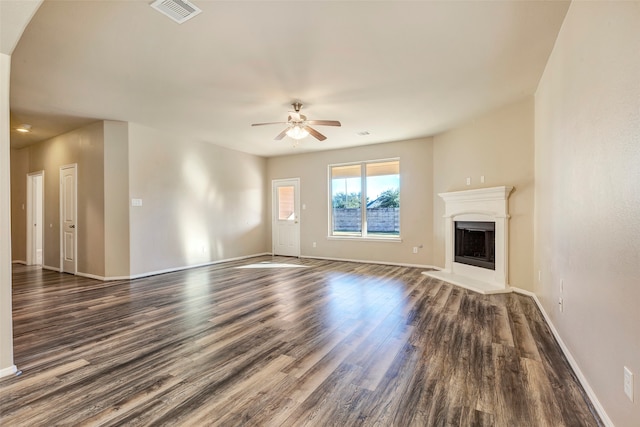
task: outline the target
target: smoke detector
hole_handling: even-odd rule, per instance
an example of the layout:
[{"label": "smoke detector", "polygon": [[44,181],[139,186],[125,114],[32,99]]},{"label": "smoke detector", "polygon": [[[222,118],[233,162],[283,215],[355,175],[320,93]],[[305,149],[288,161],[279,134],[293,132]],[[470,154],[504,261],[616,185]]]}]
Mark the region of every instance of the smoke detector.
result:
[{"label": "smoke detector", "polygon": [[155,0],[149,5],[153,8],[180,24],[192,18],[201,13],[201,9],[196,6],[187,0]]}]

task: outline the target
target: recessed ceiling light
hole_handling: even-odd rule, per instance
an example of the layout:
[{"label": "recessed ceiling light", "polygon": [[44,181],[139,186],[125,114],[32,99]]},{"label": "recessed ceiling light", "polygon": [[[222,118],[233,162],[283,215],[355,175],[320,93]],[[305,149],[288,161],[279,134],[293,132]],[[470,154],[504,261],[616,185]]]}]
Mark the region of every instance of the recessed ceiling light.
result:
[{"label": "recessed ceiling light", "polygon": [[371,134],[367,131],[360,131],[362,132],[357,132],[357,135],[360,136],[366,136]]},{"label": "recessed ceiling light", "polygon": [[16,128],[16,131],[23,133],[26,133],[31,132],[31,127],[33,127],[29,124],[23,124],[19,126],[21,127]]}]

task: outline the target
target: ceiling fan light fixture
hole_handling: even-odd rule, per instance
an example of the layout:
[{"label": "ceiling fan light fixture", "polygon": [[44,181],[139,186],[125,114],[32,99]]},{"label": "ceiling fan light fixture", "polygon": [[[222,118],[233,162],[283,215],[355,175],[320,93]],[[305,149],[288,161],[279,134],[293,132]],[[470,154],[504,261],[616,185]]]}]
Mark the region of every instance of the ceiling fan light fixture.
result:
[{"label": "ceiling fan light fixture", "polygon": [[305,129],[299,125],[295,125],[286,131],[286,135],[296,140],[300,140],[308,136],[309,132]]},{"label": "ceiling fan light fixture", "polygon": [[310,135],[319,141],[323,141],[327,139],[327,137],[312,127],[316,125],[323,126],[341,126],[340,122],[336,120],[307,120],[307,117],[299,112],[303,105],[298,102],[292,104],[295,111],[289,111],[289,115],[286,122],[277,122],[255,123],[250,126],[259,126],[275,124],[285,124],[288,126],[278,134],[273,140],[281,140],[286,136],[288,136],[296,141],[302,140],[303,139]]}]

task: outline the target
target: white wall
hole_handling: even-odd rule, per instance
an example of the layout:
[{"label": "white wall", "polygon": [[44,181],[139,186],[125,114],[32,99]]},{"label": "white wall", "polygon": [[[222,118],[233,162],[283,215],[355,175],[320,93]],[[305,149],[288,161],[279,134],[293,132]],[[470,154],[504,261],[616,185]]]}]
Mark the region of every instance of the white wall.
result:
[{"label": "white wall", "polygon": [[130,275],[139,275],[267,252],[265,197],[266,159],[160,131],[134,123],[129,123],[129,198],[142,199],[142,207],[130,207]]},{"label": "white wall", "polygon": [[[306,205],[307,209],[301,211],[301,256],[322,257],[419,265],[432,265],[432,179],[432,139],[430,138],[371,145],[339,150],[332,150],[295,155],[277,157],[268,159],[268,206],[271,207],[271,183],[273,179],[300,178],[300,203]],[[400,157],[400,176],[401,182],[400,205],[400,223],[401,243],[354,240],[327,240],[329,219],[328,174],[328,165],[333,164],[392,158]],[[271,248],[271,213],[269,209],[269,248]],[[423,245],[418,254],[413,254],[412,247]],[[314,249],[313,242],[318,243]]]},{"label": "white wall", "polygon": [[[628,2],[573,2],[570,8],[538,88],[535,101],[536,178],[535,271],[541,270],[542,281],[535,284],[535,290],[561,336],[613,423],[618,426],[640,426],[640,222],[640,1]],[[628,366],[636,375],[635,402],[631,403],[623,393],[623,366]],[[561,295],[564,301],[564,313],[559,311],[557,302]],[[560,294],[560,281],[564,281],[564,292]]]}]

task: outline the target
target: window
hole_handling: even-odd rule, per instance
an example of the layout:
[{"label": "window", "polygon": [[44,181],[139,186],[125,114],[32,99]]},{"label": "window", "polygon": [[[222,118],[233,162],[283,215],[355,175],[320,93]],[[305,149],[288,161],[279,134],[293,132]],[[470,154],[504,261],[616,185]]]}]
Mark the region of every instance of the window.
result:
[{"label": "window", "polygon": [[277,193],[278,207],[278,220],[295,220],[295,211],[294,207],[295,197],[294,186],[277,186],[278,195]]},{"label": "window", "polygon": [[329,166],[330,186],[330,235],[338,237],[399,238],[400,190],[399,159],[383,160]]}]

